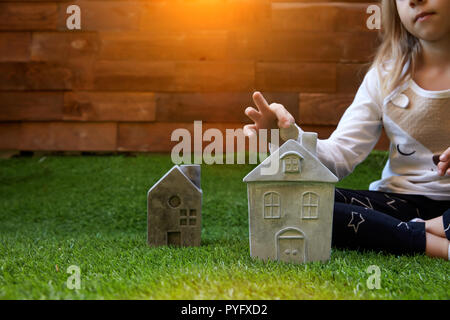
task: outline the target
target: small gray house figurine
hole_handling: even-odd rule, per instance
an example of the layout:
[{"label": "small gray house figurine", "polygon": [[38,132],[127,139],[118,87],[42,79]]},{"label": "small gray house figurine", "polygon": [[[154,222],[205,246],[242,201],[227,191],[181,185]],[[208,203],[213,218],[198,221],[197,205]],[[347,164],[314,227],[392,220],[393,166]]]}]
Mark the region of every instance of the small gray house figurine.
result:
[{"label": "small gray house figurine", "polygon": [[[290,138],[242,180],[247,183],[249,214],[250,255],[264,260],[277,260],[296,263],[302,263],[312,261],[325,261],[329,259],[331,251],[332,220],[335,184],[339,179],[323,165],[316,155],[317,133],[303,132],[302,137],[302,144]],[[263,170],[273,165],[273,161],[277,163],[276,169],[270,174]]]},{"label": "small gray house figurine", "polygon": [[147,195],[148,203],[148,210],[147,214],[148,222],[148,244],[151,246],[162,246],[166,245],[181,246],[199,246],[201,238],[201,220],[202,192],[200,184],[200,165],[175,165],[156,183],[149,190]]}]

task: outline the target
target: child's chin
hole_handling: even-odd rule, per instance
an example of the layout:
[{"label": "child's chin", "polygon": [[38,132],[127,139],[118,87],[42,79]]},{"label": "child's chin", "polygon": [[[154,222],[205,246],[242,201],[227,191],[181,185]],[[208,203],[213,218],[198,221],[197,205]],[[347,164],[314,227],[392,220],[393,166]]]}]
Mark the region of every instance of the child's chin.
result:
[{"label": "child's chin", "polygon": [[[438,41],[444,38],[444,37],[448,37],[448,35],[443,33],[441,28],[438,27],[430,24],[426,20],[423,24],[423,27],[421,26],[419,31],[414,35],[418,38],[422,40],[431,42],[436,41]],[[426,25],[425,27],[425,23],[430,25]]]}]

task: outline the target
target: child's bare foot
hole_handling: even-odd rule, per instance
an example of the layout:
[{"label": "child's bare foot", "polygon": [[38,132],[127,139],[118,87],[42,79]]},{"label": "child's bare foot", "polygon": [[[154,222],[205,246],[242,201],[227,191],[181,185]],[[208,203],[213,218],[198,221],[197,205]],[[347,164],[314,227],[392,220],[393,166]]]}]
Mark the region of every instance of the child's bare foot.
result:
[{"label": "child's bare foot", "polygon": [[437,236],[427,232],[426,235],[426,255],[430,257],[435,257],[444,259],[449,260],[450,242],[449,240]]},{"label": "child's bare foot", "polygon": [[441,216],[425,221],[425,225],[426,231],[427,232],[431,233],[437,236],[445,238],[445,235],[443,223],[443,218],[444,217]]},{"label": "child's bare foot", "polygon": [[425,226],[426,232],[430,233],[437,236],[444,238],[446,238],[443,222],[443,216],[439,216],[430,220],[425,221]]}]

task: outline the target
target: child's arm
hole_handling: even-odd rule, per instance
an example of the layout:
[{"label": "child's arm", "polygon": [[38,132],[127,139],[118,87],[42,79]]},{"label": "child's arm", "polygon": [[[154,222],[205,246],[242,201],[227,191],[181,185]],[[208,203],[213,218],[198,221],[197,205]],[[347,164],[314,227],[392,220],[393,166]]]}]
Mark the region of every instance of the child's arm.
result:
[{"label": "child's arm", "polygon": [[[372,69],[366,75],[357,93],[353,102],[345,112],[342,117],[336,129],[329,138],[323,140],[319,139],[317,143],[317,157],[340,179],[351,173],[357,165],[363,161],[371,151],[377,142],[381,134],[382,128],[382,102],[379,93],[379,85],[376,70]],[[280,104],[276,103],[269,105],[260,93],[256,92],[252,97],[259,110],[250,107],[245,110],[246,115],[256,123],[244,127],[245,134],[249,135],[253,134],[252,130],[265,129],[286,128],[296,121],[285,108]],[[299,141],[301,141],[302,130],[299,126]]]}]

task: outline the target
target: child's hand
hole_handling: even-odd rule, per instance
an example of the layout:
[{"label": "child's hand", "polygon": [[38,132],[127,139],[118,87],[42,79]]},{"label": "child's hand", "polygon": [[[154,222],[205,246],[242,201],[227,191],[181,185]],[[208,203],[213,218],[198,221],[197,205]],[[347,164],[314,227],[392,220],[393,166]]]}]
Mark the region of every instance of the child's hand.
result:
[{"label": "child's hand", "polygon": [[273,103],[269,105],[266,100],[260,92],[254,92],[253,97],[254,102],[257,106],[258,110],[252,107],[245,108],[245,114],[255,123],[253,124],[245,125],[243,129],[245,135],[250,136],[254,134],[254,130],[258,131],[260,129],[268,129],[287,128],[291,126],[295,121],[294,117],[289,113],[283,105],[277,103]]},{"label": "child's hand", "polygon": [[438,173],[440,176],[444,176],[445,174],[450,175],[450,146],[449,148],[441,154],[439,158],[440,162],[437,165],[438,169]]}]

